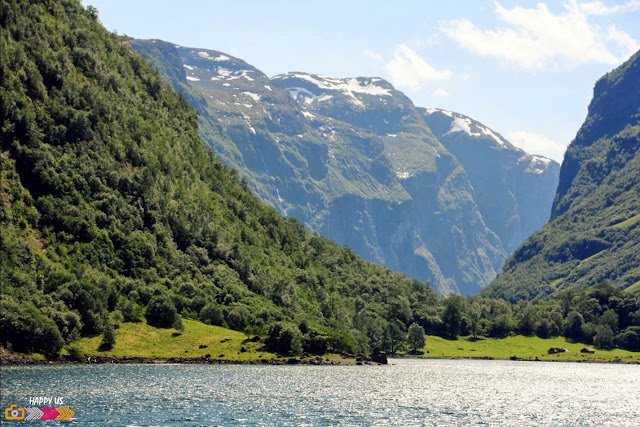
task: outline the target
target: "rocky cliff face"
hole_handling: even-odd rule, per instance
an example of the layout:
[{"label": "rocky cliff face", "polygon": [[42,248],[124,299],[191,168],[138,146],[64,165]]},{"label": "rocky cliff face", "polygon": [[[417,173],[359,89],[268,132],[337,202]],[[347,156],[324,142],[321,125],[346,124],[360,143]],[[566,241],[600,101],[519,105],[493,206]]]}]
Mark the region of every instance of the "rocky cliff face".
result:
[{"label": "rocky cliff face", "polygon": [[[526,172],[536,168],[534,158],[520,151],[514,165],[505,166],[504,182],[518,177],[521,184],[495,188],[497,200],[515,198],[504,215],[488,183],[483,186],[481,166],[467,168],[454,151],[439,139],[442,132],[435,135],[425,120],[429,115],[388,82],[378,78],[339,79],[298,72],[267,78],[262,72],[240,60],[220,52],[175,46],[165,42],[135,40],[133,46],[161,65],[160,69],[175,88],[182,90],[187,98],[200,112],[200,132],[222,159],[236,168],[262,198],[283,213],[297,218],[308,227],[337,242],[352,247],[359,255],[422,280],[429,280],[438,291],[476,294],[496,275],[512,247],[516,247],[528,231],[542,224],[548,215],[557,175],[553,162],[540,158],[539,174]],[[531,196],[541,180],[532,179],[527,185],[527,174],[548,178],[552,188],[539,190],[547,197],[546,206]],[[542,220],[521,214],[529,205]],[[488,162],[500,163],[502,158],[487,150]],[[487,193],[488,201],[480,201],[478,196]],[[504,216],[511,222],[501,227]],[[511,158],[518,150],[511,146]],[[503,215],[489,218],[496,211]]]},{"label": "rocky cliff face", "polygon": [[503,272],[486,292],[490,295],[513,299],[537,297],[567,289],[592,286],[606,281],[634,293],[640,289],[640,57],[637,53],[626,63],[601,78],[596,84],[586,120],[568,149],[560,173],[560,180],[554,202],[551,221],[528,239],[508,261]]},{"label": "rocky cliff face", "polygon": [[462,164],[474,189],[478,206],[486,223],[500,238],[503,246],[508,254],[512,253],[522,241],[548,221],[559,174],[559,165],[550,159],[541,156],[531,155],[514,146],[498,133],[469,117],[453,112],[434,108],[420,110],[426,122],[442,143]]}]

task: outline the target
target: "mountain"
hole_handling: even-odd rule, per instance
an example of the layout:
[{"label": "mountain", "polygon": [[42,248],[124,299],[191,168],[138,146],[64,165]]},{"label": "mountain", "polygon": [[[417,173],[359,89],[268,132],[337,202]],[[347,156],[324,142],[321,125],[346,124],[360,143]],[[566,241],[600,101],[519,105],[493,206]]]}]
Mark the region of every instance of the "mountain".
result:
[{"label": "mountain", "polygon": [[511,254],[526,238],[548,221],[558,180],[560,166],[550,159],[540,156],[528,154],[521,149],[514,146],[500,134],[471,118],[458,113],[435,108],[419,109],[425,121],[442,143],[462,164],[474,189],[478,207],[488,227],[498,235],[507,254]]},{"label": "mountain", "polygon": [[[469,152],[479,149],[488,166],[483,173],[481,164],[448,146],[450,137],[442,137],[447,131],[433,133],[426,110],[415,107],[408,97],[381,78],[360,78],[340,79],[300,72],[293,72],[269,78],[253,66],[222,52],[178,46],[158,40],[131,40],[132,46],[149,58],[176,90],[182,91],[199,113],[200,133],[226,163],[237,169],[261,198],[284,214],[298,218],[308,228],[352,249],[359,255],[421,280],[429,280],[440,293],[476,294],[493,279],[509,253],[531,232],[541,226],[548,219],[558,174],[558,164],[540,157],[532,157],[505,142],[508,149],[494,150],[486,138],[479,138]],[[492,191],[492,182],[500,182]]]},{"label": "mountain", "polygon": [[514,299],[538,297],[563,290],[590,287],[602,282],[608,282],[620,288],[637,293],[640,286],[640,53],[636,53],[623,65],[602,77],[595,85],[593,98],[589,106],[587,117],[567,151],[560,172],[560,180],[555,198],[550,222],[524,242],[506,264],[504,270],[485,292],[489,295]]},{"label": "mountain", "polygon": [[[269,335],[271,344],[284,352],[363,351],[397,345],[397,336],[411,324],[429,318],[437,302],[435,292],[426,285],[359,258],[351,251],[307,231],[294,218],[284,218],[258,200],[238,174],[220,161],[198,135],[197,114],[186,102],[202,102],[206,93],[185,91],[179,96],[125,39],[103,29],[92,6],[85,10],[77,0],[40,2],[3,0],[0,9],[1,34],[0,115],[2,127],[1,155],[0,264],[0,344],[20,352],[57,353],[65,342],[111,330],[111,323],[143,321],[159,327],[179,326],[181,318],[195,319],[254,334]],[[306,119],[286,92],[276,92],[270,98],[265,87],[263,104],[256,106],[255,95],[230,92],[226,98],[215,94],[229,114],[199,115],[209,142],[222,146],[243,135],[256,154],[272,150],[277,161],[262,166],[295,171],[306,158],[315,163],[322,146],[312,131],[301,145],[296,134]],[[196,55],[205,64],[224,64],[232,84],[267,78],[239,62]],[[279,155],[279,144],[294,146],[300,156]],[[251,133],[252,108],[265,117]],[[185,77],[184,67],[161,69],[179,79]],[[239,142],[221,152],[230,157],[241,154]],[[268,102],[277,103],[278,109],[268,110]],[[301,119],[288,121],[287,114]]]}]

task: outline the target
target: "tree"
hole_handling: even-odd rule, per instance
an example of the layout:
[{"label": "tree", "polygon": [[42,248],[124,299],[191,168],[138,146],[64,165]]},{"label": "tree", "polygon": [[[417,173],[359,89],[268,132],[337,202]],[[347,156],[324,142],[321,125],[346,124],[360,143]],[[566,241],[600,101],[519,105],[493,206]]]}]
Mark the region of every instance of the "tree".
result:
[{"label": "tree", "polygon": [[613,345],[613,331],[609,326],[605,325],[598,325],[596,328],[596,333],[593,340],[595,346],[601,348],[611,348]]},{"label": "tree", "polygon": [[161,296],[156,296],[151,299],[147,307],[146,314],[146,318],[149,325],[164,328],[170,328],[176,323],[177,311],[172,301],[168,298]]},{"label": "tree", "polygon": [[403,330],[403,326],[401,322],[397,319],[393,319],[389,321],[385,330],[385,348],[391,351],[391,353],[395,353],[402,345],[405,341],[406,336]]},{"label": "tree", "polygon": [[112,349],[115,344],[115,332],[111,322],[105,320],[105,325],[103,333],[103,337],[99,349],[101,351],[107,351]]},{"label": "tree", "polygon": [[408,330],[408,341],[414,352],[415,352],[419,349],[421,349],[426,345],[425,334],[424,328],[416,323],[412,323]]},{"label": "tree", "polygon": [[199,319],[203,322],[211,325],[222,326],[224,323],[224,314],[222,310],[218,304],[206,304],[202,309],[199,314]]},{"label": "tree", "polygon": [[564,332],[565,337],[570,338],[577,340],[581,340],[583,336],[583,328],[584,320],[583,316],[579,313],[575,311],[571,311],[568,315],[566,321]]},{"label": "tree", "polygon": [[462,322],[461,297],[457,296],[451,296],[446,299],[446,307],[442,318],[444,325],[445,332],[449,337],[453,338],[457,337],[460,332]]}]

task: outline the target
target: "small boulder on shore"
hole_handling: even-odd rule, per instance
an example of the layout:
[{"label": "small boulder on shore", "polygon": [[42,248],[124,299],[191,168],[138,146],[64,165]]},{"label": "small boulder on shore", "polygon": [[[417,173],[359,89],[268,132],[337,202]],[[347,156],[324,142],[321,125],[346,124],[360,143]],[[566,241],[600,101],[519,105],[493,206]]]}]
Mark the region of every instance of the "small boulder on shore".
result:
[{"label": "small boulder on shore", "polygon": [[384,364],[388,364],[388,360],[387,357],[386,352],[382,351],[378,349],[375,349],[373,353],[370,356],[371,361],[377,363]]}]

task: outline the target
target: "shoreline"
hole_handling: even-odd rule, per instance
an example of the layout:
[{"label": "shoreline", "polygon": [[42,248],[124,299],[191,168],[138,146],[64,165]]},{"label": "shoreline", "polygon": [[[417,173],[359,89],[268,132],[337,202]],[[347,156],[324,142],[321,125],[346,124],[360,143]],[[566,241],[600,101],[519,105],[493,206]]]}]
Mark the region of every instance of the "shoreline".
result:
[{"label": "shoreline", "polygon": [[411,355],[395,355],[390,359],[406,359],[429,360],[476,360],[499,361],[510,361],[541,362],[559,363],[557,362],[576,363],[603,364],[615,364],[640,365],[640,361],[631,360],[630,362],[620,358],[611,360],[581,359],[553,359],[527,358],[512,356],[508,358],[496,358],[489,356],[468,357],[464,356],[441,356],[427,357]]},{"label": "shoreline", "polygon": [[[320,356],[312,358],[306,358],[302,359],[293,357],[288,358],[276,359],[231,360],[225,359],[217,359],[201,357],[193,358],[173,357],[175,358],[152,358],[132,356],[114,357],[116,356],[85,356],[81,359],[64,358],[54,359],[38,359],[29,357],[25,355],[14,355],[14,357],[4,358],[0,358],[0,366],[22,366],[45,365],[70,365],[72,364],[83,365],[124,364],[189,364],[232,365],[298,365],[321,366],[343,366],[356,365],[356,360],[348,358],[335,360],[325,359]],[[365,362],[366,364],[377,365],[377,363],[373,363]]]},{"label": "shoreline", "polygon": [[[359,361],[355,358],[347,358],[330,360],[319,356],[311,358],[299,358],[293,357],[277,359],[273,358],[269,359],[237,360],[205,358],[206,357],[190,358],[175,357],[171,358],[152,358],[132,356],[117,357],[113,356],[86,356],[79,360],[64,357],[57,359],[39,359],[19,354],[13,354],[9,357],[0,357],[0,366],[68,365],[143,364],[163,365],[168,364],[203,365],[271,365],[342,366],[377,365],[382,364],[368,360]],[[640,361],[626,361],[622,359],[607,360],[571,359],[556,359],[524,358],[513,356],[507,359],[484,356],[475,357],[453,356],[424,357],[412,355],[394,355],[390,357],[389,364],[393,364],[393,359],[438,360],[468,360],[546,362],[556,363],[560,362],[573,363],[610,364],[640,365]]]}]

